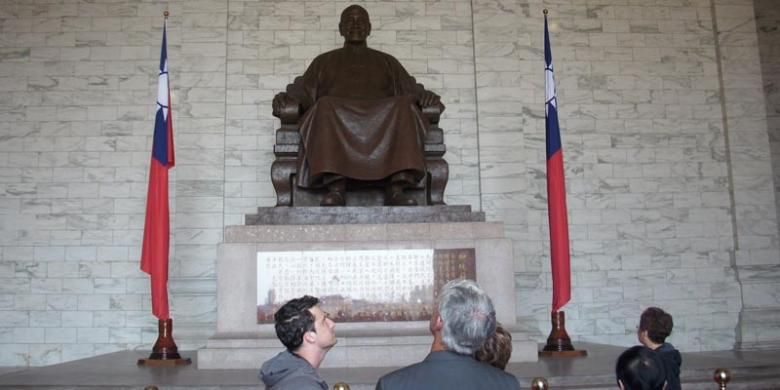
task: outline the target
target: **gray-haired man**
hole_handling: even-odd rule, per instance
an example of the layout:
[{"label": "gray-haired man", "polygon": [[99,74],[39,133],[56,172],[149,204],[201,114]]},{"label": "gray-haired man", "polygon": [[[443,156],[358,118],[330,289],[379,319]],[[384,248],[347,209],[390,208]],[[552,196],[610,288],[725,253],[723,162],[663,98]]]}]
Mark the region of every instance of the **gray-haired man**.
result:
[{"label": "gray-haired man", "polygon": [[472,357],[473,353],[480,348],[487,337],[495,331],[496,323],[495,311],[491,299],[475,282],[468,280],[456,280],[446,284],[440,293],[438,307],[430,322],[429,328],[434,337],[430,354],[422,361],[381,377],[375,389],[380,390],[452,389],[489,390],[512,389],[520,389],[519,383],[514,376],[488,364],[480,362]]}]

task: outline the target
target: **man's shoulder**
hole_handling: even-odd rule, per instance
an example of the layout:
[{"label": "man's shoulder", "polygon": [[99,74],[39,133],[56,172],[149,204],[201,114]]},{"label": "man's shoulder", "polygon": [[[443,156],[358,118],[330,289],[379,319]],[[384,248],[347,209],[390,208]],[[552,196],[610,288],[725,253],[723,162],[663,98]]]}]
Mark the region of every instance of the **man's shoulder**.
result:
[{"label": "man's shoulder", "polygon": [[668,343],[664,343],[656,349],[654,350],[658,353],[663,354],[679,354],[679,352],[672,344]]},{"label": "man's shoulder", "polygon": [[[323,58],[322,59],[341,54],[347,52],[347,49],[343,47],[339,47],[322,53],[316,56],[314,60]],[[395,59],[392,55],[377,49],[367,46],[364,47],[359,50],[364,50],[368,53],[372,55]]]},{"label": "man's shoulder", "polygon": [[663,359],[670,360],[677,364],[681,364],[682,358],[681,354],[672,344],[668,343],[664,343],[663,345],[656,350]]},{"label": "man's shoulder", "polygon": [[312,61],[314,62],[318,62],[326,60],[340,52],[344,48],[338,48],[318,54]]},{"label": "man's shoulder", "polygon": [[397,58],[392,55],[379,50],[368,47],[369,52],[376,57],[382,58],[382,60],[394,66],[403,67],[403,66]]},{"label": "man's shoulder", "polygon": [[295,390],[299,389],[310,390],[327,390],[327,384],[319,376],[315,369],[307,362],[303,359],[287,351],[283,351],[267,361],[262,365],[259,376],[262,382],[265,384],[267,389],[274,390]]},{"label": "man's shoulder", "polygon": [[476,361],[472,368],[473,370],[481,375],[490,376],[497,378],[498,380],[505,381],[509,383],[518,383],[517,379],[514,375],[492,365],[485,363]]},{"label": "man's shoulder", "polygon": [[424,361],[416,363],[395,370],[381,377],[380,380],[384,379],[387,380],[392,380],[396,378],[402,378],[411,375],[420,370],[423,365],[426,362]]},{"label": "man's shoulder", "polygon": [[[380,386],[376,388],[389,389],[424,388],[428,384],[443,384],[440,382],[456,382],[462,379],[466,381],[476,380],[484,385],[494,384],[496,389],[519,389],[519,384],[516,378],[511,374],[485,363],[479,362],[469,357],[465,356],[457,358],[443,360],[433,359],[427,359],[392,372],[380,378]],[[466,385],[468,383],[460,383]]]},{"label": "man's shoulder", "polygon": [[319,378],[306,375],[293,375],[273,386],[268,389],[271,390],[327,390],[328,388],[327,384]]},{"label": "man's shoulder", "polygon": [[366,47],[367,50],[373,54],[382,56],[394,58],[394,56],[380,50],[370,47]]},{"label": "man's shoulder", "polygon": [[431,375],[429,371],[422,368],[424,361],[422,361],[393,371],[383,376],[378,380],[376,390],[409,390],[424,389],[428,384],[428,379]]}]

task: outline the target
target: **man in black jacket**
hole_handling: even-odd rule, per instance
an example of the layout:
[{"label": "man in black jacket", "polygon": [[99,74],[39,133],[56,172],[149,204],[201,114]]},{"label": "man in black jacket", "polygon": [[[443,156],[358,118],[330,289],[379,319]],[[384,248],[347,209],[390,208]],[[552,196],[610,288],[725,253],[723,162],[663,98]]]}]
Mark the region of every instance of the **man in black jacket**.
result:
[{"label": "man in black jacket", "polygon": [[680,374],[682,358],[678,350],[676,350],[672,344],[665,342],[666,338],[671,334],[673,326],[673,321],[672,316],[661,309],[656,307],[649,307],[641,314],[638,330],[638,338],[640,343],[656,352],[662,360],[666,374],[667,390],[681,390]]}]

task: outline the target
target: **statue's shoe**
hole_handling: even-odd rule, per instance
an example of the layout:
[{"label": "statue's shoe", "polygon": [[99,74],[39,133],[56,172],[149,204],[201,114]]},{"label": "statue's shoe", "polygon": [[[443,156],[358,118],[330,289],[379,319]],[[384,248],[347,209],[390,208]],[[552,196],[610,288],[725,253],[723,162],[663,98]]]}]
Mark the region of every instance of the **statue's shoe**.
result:
[{"label": "statue's shoe", "polygon": [[344,195],[341,192],[333,191],[326,194],[322,199],[320,205],[325,207],[336,206],[345,206],[346,202]]},{"label": "statue's shoe", "polygon": [[400,191],[391,194],[388,200],[388,205],[395,206],[416,206],[417,202],[414,198]]}]

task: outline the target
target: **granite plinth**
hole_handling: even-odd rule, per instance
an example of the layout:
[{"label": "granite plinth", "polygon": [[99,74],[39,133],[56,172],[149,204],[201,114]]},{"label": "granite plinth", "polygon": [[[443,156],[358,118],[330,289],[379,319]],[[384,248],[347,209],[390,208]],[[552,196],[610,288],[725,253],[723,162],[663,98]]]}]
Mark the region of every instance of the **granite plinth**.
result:
[{"label": "granite plinth", "polygon": [[[417,223],[373,224],[285,225],[226,226],[223,239],[226,244],[249,243],[263,244],[264,250],[365,249],[388,248],[387,243],[396,242],[423,242],[426,246],[407,246],[406,249],[428,247],[433,243],[443,243],[456,241],[465,245],[436,246],[435,249],[471,247],[476,240],[505,239],[503,224],[494,222],[471,222],[467,223]],[[302,248],[295,248],[297,242]]]},{"label": "granite plinth", "polygon": [[[198,367],[210,369],[233,367],[256,368],[265,360],[281,350],[281,346],[274,333],[272,324],[257,324],[258,252],[295,251],[403,250],[410,249],[474,249],[476,280],[492,298],[498,319],[506,328],[515,329],[517,319],[514,265],[511,239],[506,238],[503,224],[494,222],[360,223],[353,222],[336,224],[301,224],[234,226],[226,227],[224,241],[220,246],[217,267],[218,307],[216,332],[205,348],[198,351]],[[421,360],[429,351],[431,340],[427,321],[338,322],[336,332],[340,342],[329,354],[327,364],[331,367],[403,366]],[[536,345],[524,331],[513,331],[513,362],[537,361]],[[445,210],[449,207],[416,207],[416,209]],[[348,208],[334,208],[336,213],[349,212]],[[377,207],[364,209],[382,210],[391,208]],[[459,210],[471,213],[467,206]],[[318,272],[313,268],[306,272]]]},{"label": "granite plinth", "polygon": [[[326,368],[391,367],[406,366],[423,360],[430,350],[432,338],[428,330],[421,327],[411,334],[404,328],[397,332],[388,329],[376,332],[352,332],[348,330],[341,330],[338,323],[336,329],[338,342],[329,352],[321,367]],[[198,369],[257,369],[263,363],[285,349],[276,337],[266,337],[261,334],[252,335],[224,334],[210,339],[205,348],[198,351]],[[537,343],[529,340],[525,333],[512,332],[513,351],[510,360],[513,363],[536,361]]]},{"label": "granite plinth", "polygon": [[245,216],[245,225],[298,225],[349,224],[384,224],[407,223],[437,223],[460,222],[485,222],[485,212],[474,212],[469,205],[459,205],[453,206],[439,205],[437,206],[396,207],[383,206],[369,207],[268,207],[258,208],[257,214],[250,214]]}]

